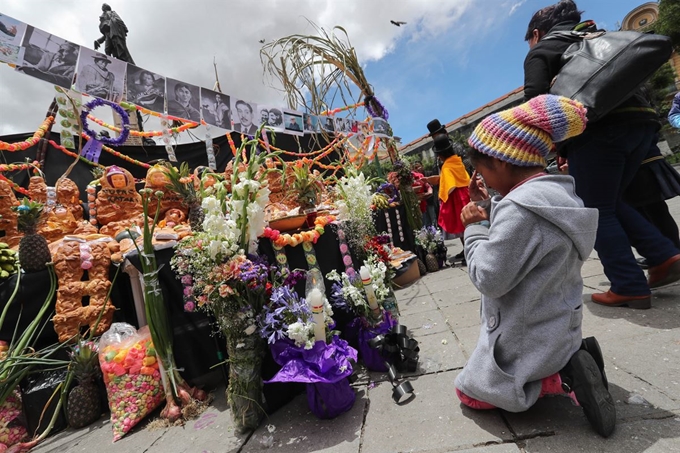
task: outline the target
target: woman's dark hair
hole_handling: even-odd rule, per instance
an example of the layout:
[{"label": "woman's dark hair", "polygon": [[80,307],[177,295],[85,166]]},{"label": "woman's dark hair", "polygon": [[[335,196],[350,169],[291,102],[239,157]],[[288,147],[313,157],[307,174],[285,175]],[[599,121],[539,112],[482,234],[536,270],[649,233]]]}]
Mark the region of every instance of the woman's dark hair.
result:
[{"label": "woman's dark hair", "polygon": [[579,11],[573,0],[563,0],[553,5],[538,10],[532,17],[529,23],[525,37],[525,41],[531,40],[533,34],[533,30],[537,29],[540,33],[545,34],[556,25],[562,22],[580,22],[582,11]]},{"label": "woman's dark hair", "polygon": [[459,143],[450,141],[450,145],[440,150],[436,151],[436,154],[444,160],[454,155],[463,156],[465,153],[465,149],[463,145]]}]

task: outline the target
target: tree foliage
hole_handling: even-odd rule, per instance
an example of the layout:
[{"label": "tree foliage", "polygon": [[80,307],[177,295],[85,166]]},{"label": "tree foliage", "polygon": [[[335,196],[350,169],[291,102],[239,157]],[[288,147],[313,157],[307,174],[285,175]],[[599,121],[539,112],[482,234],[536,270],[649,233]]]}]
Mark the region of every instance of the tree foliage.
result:
[{"label": "tree foliage", "polygon": [[657,20],[652,25],[652,27],[656,33],[668,36],[672,39],[673,46],[676,50],[680,50],[680,0],[659,0],[659,15]]}]

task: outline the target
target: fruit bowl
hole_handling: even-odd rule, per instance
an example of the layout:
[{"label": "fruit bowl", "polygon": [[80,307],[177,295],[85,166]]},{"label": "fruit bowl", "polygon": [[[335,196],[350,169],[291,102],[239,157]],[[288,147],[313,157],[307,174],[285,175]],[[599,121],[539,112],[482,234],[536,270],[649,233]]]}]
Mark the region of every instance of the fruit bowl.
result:
[{"label": "fruit bowl", "polygon": [[289,231],[298,229],[303,226],[306,222],[307,216],[306,214],[299,214],[299,215],[284,217],[269,221],[269,227],[281,231]]}]

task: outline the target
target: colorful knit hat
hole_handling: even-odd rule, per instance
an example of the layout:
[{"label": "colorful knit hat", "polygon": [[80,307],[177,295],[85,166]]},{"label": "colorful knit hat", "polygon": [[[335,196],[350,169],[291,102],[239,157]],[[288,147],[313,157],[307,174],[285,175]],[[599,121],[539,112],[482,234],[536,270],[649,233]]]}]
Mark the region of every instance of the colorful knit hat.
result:
[{"label": "colorful knit hat", "polygon": [[582,134],[586,126],[586,108],[579,102],[563,97],[552,95],[540,95],[525,103],[510,109],[489,115],[479,123],[468,140],[469,145],[482,153],[518,166],[546,166],[545,158],[555,147],[554,143]]}]

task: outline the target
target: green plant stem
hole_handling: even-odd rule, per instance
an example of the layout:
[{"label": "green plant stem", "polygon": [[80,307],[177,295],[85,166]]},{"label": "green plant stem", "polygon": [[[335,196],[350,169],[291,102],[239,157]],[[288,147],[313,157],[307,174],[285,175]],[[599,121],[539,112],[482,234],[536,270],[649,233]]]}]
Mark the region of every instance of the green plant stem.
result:
[{"label": "green plant stem", "polygon": [[20,286],[21,278],[21,269],[17,268],[15,287],[9,299],[6,303],[0,316],[0,329],[2,329],[6,315],[18,292]]}]

